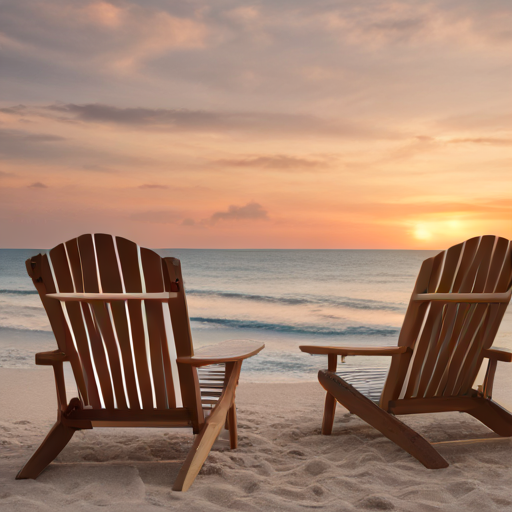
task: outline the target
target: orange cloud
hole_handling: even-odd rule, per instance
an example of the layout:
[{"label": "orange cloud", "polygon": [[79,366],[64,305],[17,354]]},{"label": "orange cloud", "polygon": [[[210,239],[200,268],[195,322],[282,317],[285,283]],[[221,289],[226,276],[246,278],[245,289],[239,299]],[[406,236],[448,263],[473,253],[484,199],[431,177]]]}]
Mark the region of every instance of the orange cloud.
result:
[{"label": "orange cloud", "polygon": [[238,221],[245,220],[268,220],[268,213],[259,203],[251,202],[243,206],[230,205],[226,211],[220,211],[213,213],[209,219],[209,224],[214,224],[219,221],[232,220]]}]

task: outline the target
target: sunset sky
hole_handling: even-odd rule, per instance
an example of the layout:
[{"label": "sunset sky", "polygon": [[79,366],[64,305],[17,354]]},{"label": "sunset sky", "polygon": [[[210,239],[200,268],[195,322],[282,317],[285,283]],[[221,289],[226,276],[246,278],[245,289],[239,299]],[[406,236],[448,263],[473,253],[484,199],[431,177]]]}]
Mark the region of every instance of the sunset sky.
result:
[{"label": "sunset sky", "polygon": [[45,248],[87,232],[105,232],[124,236],[148,247],[163,248],[327,248],[442,249],[475,235],[494,234],[512,238],[512,6],[511,0],[393,1],[265,1],[258,2],[163,0],[92,2],[85,0],[5,0],[0,7],[0,247]]}]

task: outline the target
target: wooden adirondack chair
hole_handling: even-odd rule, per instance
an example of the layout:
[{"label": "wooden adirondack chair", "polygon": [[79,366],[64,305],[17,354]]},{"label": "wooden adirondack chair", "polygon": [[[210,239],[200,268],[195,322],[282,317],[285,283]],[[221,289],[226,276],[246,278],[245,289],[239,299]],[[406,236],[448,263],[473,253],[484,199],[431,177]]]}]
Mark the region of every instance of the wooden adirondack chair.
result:
[{"label": "wooden adirondack chair", "polygon": [[[512,362],[512,354],[509,350],[491,347],[512,293],[512,245],[507,239],[490,236],[483,236],[468,240],[424,261],[420,270],[399,337],[398,346],[388,347],[365,347],[301,346],[301,350],[309,354],[328,354],[328,370],[319,371],[319,382],[327,390],[322,429],[324,435],[332,432],[336,401],[371,425],[430,469],[447,467],[448,463],[423,437],[397,419],[395,415],[454,411],[467,412],[501,436],[512,436],[512,415],[491,399],[497,361]],[[353,385],[364,381],[359,373],[351,385],[351,372],[337,372],[337,357],[364,355],[392,356],[388,377],[375,375],[370,378],[370,385],[359,391]],[[375,393],[371,378],[385,382],[378,404],[364,395]],[[483,385],[472,389],[484,359],[488,358],[488,366]]]},{"label": "wooden adirondack chair", "polygon": [[[46,310],[58,344],[57,351],[36,354],[36,364],[53,366],[57,391],[58,407],[57,421],[39,448],[19,473],[16,478],[36,478],[66,445],[77,430],[103,426],[190,427],[197,436],[174,484],[173,490],[186,491],[195,479],[225,423],[229,431],[231,448],[237,448],[235,393],[243,360],[258,353],[265,345],[252,341],[232,341],[194,352],[180,261],[171,257],[165,258],[126,239],[104,234],[82,236],[59,245],[46,254],[40,254],[26,261],[27,268]],[[67,402],[63,371],[64,361],[70,361],[80,397]],[[211,372],[199,369],[207,365],[214,365]]]}]

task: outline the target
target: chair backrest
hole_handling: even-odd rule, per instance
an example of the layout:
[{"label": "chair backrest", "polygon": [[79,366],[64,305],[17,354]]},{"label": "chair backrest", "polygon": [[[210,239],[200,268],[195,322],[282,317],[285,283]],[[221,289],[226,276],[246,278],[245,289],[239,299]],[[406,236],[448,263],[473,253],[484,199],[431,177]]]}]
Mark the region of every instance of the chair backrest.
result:
[{"label": "chair backrest", "polygon": [[509,240],[494,236],[483,236],[470,239],[424,261],[422,265],[404,321],[398,342],[399,346],[410,346],[412,351],[394,358],[381,398],[381,406],[386,408],[389,400],[420,398],[461,396],[470,393],[483,361],[482,351],[491,346],[511,296],[512,264],[512,246]]},{"label": "chair backrest", "polygon": [[[87,234],[59,245],[46,253],[27,260],[27,269],[38,291],[46,310],[60,350],[68,354],[82,402],[94,409],[171,409],[185,407],[201,415],[200,393],[195,369],[176,365],[176,357],[194,355],[180,263],[176,258],[162,258],[154,252],[123,238],[104,234]],[[164,301],[132,299],[126,300],[81,302],[63,302],[46,296],[52,293],[144,293],[169,292],[178,289],[174,297]]]}]

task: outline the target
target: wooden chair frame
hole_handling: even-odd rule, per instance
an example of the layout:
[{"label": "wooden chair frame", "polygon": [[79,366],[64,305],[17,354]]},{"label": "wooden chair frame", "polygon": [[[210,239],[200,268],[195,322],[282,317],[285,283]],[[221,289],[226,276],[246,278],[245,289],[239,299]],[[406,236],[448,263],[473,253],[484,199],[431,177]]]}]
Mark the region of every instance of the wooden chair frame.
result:
[{"label": "wooden chair frame", "polygon": [[[231,449],[237,448],[235,393],[243,360],[260,352],[265,344],[246,340],[226,342],[194,352],[180,261],[175,258],[162,258],[148,249],[141,249],[128,240],[108,235],[85,235],[57,246],[47,255],[40,254],[26,261],[27,270],[34,283],[46,310],[58,344],[58,350],[36,354],[36,365],[53,366],[58,404],[56,422],[40,446],[18,474],[17,479],[36,478],[59,454],[77,430],[99,427],[189,427],[196,435],[194,442],[173,486],[173,490],[186,491],[195,479],[223,427],[229,430]],[[225,364],[224,382],[217,402],[205,420],[197,368]],[[63,368],[64,361],[71,364],[80,396],[67,401]],[[162,304],[168,304],[174,340],[167,340],[162,314]],[[177,375],[172,375],[167,342],[175,342]],[[134,347],[133,366],[129,357],[123,358],[115,353],[124,354],[131,335]],[[141,309],[146,312],[147,331],[145,336],[134,320],[141,317]],[[182,408],[175,403],[177,380],[181,389]],[[126,285],[137,290],[123,291],[121,283],[124,274]],[[137,337],[149,342],[149,352]],[[91,370],[91,360],[95,358],[95,375]],[[110,291],[103,293],[100,283]],[[125,382],[120,381],[120,368]],[[116,263],[114,249],[119,252]],[[134,368],[141,373],[136,378]],[[136,280],[139,271],[143,278]],[[145,281],[146,291],[140,283]]]},{"label": "wooden chair frame", "polygon": [[[396,415],[457,411],[468,413],[479,420],[500,436],[512,436],[512,414],[491,399],[497,361],[512,362],[512,351],[491,346],[512,294],[512,245],[508,240],[492,236],[485,236],[471,239],[424,261],[417,279],[398,342],[398,346],[372,347],[300,346],[302,351],[312,354],[324,354],[328,356],[328,369],[319,371],[319,381],[326,391],[322,430],[326,436],[332,433],[336,401],[371,425],[430,469],[447,467],[448,463],[425,438],[397,419]],[[338,375],[338,357],[357,356],[391,356],[391,363],[379,404],[374,403]],[[472,388],[484,359],[489,359],[483,384],[476,389]]]}]

